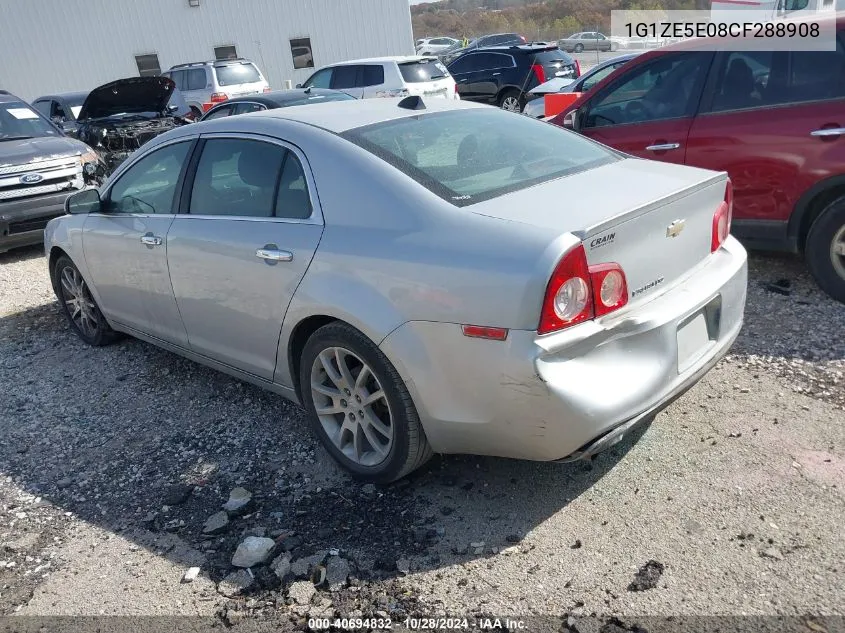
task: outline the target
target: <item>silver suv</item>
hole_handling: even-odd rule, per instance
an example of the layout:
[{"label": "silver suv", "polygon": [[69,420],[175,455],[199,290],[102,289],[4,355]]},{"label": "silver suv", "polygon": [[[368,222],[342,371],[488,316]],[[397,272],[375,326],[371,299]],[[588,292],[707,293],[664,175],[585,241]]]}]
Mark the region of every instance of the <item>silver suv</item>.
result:
[{"label": "silver suv", "polygon": [[209,61],[175,65],[162,75],[170,78],[176,83],[176,87],[182,94],[196,116],[200,116],[213,105],[235,97],[257,94],[270,91],[269,85],[262,73],[252,61],[245,59],[235,59],[231,60]]}]

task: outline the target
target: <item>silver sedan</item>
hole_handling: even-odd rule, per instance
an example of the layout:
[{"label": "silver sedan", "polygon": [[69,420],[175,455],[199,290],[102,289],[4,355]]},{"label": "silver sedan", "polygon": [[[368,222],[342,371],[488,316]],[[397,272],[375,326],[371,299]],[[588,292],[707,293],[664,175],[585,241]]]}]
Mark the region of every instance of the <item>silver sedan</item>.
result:
[{"label": "silver sedan", "polygon": [[68,199],[66,216],[52,220],[45,231],[49,270],[60,305],[79,337],[93,345],[104,345],[123,332],[283,395],[307,408],[316,433],[334,458],[361,480],[391,482],[420,466],[434,453],[466,453],[560,461],[583,458],[610,446],[699,380],[727,352],[741,328],[746,294],[746,253],[729,234],[733,194],[725,173],[630,158],[561,128],[471,103],[411,97],[286,108],[185,126],[155,138],[123,164],[100,190],[86,190]]}]

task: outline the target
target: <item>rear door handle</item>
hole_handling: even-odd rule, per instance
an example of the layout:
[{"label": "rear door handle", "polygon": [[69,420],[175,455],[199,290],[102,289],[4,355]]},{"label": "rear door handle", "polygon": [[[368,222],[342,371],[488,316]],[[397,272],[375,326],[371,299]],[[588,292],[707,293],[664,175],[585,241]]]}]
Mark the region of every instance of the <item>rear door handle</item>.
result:
[{"label": "rear door handle", "polygon": [[666,143],[664,144],[658,144],[647,146],[645,149],[648,151],[665,151],[672,150],[680,148],[680,143]]},{"label": "rear door handle", "polygon": [[162,238],[151,234],[140,236],[140,240],[142,244],[150,246],[157,246],[162,244]]},{"label": "rear door handle", "polygon": [[289,262],[293,260],[293,255],[291,252],[287,251],[263,248],[256,250],[256,257],[269,261],[282,262]]},{"label": "rear door handle", "polygon": [[840,127],[838,128],[828,128],[815,130],[810,133],[812,137],[826,137],[839,136],[845,134],[845,128]]}]

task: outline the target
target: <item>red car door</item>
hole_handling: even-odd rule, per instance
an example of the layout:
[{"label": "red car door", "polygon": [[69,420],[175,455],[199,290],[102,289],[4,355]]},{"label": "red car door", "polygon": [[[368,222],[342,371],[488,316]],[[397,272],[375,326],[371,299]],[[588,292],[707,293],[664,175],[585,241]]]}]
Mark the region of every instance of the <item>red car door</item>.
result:
[{"label": "red car door", "polygon": [[579,109],[579,132],[602,143],[634,156],[683,164],[687,147],[687,138],[713,56],[711,52],[668,52],[639,64],[634,63],[617,79],[603,88]]},{"label": "red car door", "polygon": [[845,128],[845,54],[840,40],[837,52],[781,51],[725,52],[716,63],[716,79],[702,102],[701,112],[694,122],[689,136],[686,160],[689,165],[727,171],[733,183],[735,233],[761,242],[786,239],[788,221],[802,195],[822,180],[845,172],[845,135],[830,131]]}]

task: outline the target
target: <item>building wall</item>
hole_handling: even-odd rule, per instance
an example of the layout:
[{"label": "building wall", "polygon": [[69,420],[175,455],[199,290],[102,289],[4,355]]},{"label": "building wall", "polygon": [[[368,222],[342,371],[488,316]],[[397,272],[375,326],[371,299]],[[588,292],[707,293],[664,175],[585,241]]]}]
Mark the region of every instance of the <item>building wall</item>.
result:
[{"label": "building wall", "polygon": [[283,88],[286,78],[295,84],[307,78],[314,69],[294,70],[290,44],[292,38],[310,37],[315,67],[343,60],[373,56],[414,54],[413,38],[408,0],[199,0],[199,7],[189,7],[189,0],[0,0],[0,87],[29,100],[46,93],[87,90],[115,79],[139,75],[134,56],[157,52],[162,72],[174,64],[214,59],[214,47],[235,44],[239,56],[254,60],[274,88]]}]

